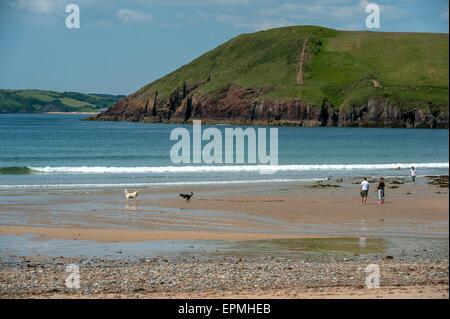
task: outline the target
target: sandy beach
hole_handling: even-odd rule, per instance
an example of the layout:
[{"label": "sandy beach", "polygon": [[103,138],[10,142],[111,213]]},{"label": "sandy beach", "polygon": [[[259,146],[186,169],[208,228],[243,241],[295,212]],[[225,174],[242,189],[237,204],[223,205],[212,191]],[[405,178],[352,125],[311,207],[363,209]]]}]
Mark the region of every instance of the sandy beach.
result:
[{"label": "sandy beach", "polygon": [[[141,196],[135,201],[126,201],[120,189],[87,189],[2,191],[0,236],[3,240],[0,294],[4,298],[16,297],[121,298],[221,298],[226,297],[249,298],[253,297],[276,298],[448,298],[448,187],[429,178],[416,185],[400,178],[390,178],[387,183],[385,205],[378,205],[375,192],[370,193],[368,205],[363,207],[360,201],[358,179],[301,183],[292,183],[151,188],[141,189]],[[74,262],[80,265],[86,288],[74,292],[64,287],[64,281],[56,279],[66,275],[63,266]],[[383,275],[380,289],[365,289],[364,270],[369,263],[379,264]],[[188,204],[177,193],[193,191],[194,196]],[[203,285],[196,285],[185,274],[189,269]],[[209,277],[222,278],[218,283]],[[156,276],[159,280],[147,279]]]},{"label": "sandy beach", "polygon": [[[330,181],[311,183],[293,183],[268,185],[192,187],[188,189],[171,187],[142,189],[138,200],[125,200],[121,190],[54,190],[28,191],[21,194],[5,193],[3,197],[10,196],[2,208],[3,223],[0,227],[0,234],[18,235],[32,234],[50,238],[104,241],[183,240],[243,240],[262,239],[349,236],[359,232],[363,223],[374,232],[432,235],[448,235],[448,188],[425,184],[416,185],[397,179],[391,179],[387,186],[385,205],[378,204],[375,192],[371,192],[367,206],[361,205],[357,180],[350,180],[341,183]],[[178,193],[189,191],[194,191],[194,196],[189,203],[178,197]]]}]

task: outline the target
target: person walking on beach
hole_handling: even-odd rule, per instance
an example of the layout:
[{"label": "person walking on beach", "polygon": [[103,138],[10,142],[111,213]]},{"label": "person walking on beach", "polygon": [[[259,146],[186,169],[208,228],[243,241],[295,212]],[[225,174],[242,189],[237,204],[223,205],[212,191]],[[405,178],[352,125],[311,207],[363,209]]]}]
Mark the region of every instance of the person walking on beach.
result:
[{"label": "person walking on beach", "polygon": [[385,184],[384,177],[380,177],[380,178],[377,189],[378,194],[379,204],[384,204],[385,192]]},{"label": "person walking on beach", "polygon": [[416,176],[417,176],[416,168],[414,167],[415,166],[411,167],[411,176],[413,184],[415,185]]},{"label": "person walking on beach", "polygon": [[368,182],[366,177],[365,176],[362,182],[361,181],[360,189],[360,193],[362,200],[362,204],[365,205],[367,204],[367,200],[369,189],[369,182]]}]

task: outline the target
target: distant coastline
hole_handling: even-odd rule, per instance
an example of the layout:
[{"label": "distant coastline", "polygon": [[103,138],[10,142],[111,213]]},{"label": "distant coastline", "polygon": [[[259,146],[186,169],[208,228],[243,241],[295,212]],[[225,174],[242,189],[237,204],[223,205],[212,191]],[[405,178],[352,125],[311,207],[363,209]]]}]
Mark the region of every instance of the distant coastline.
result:
[{"label": "distant coastline", "polygon": [[113,95],[93,93],[88,94],[75,92],[60,92],[45,90],[30,89],[24,90],[20,90],[0,89],[0,114],[13,114],[17,113],[26,114],[89,114],[94,115],[107,109],[124,97],[121,95]]}]

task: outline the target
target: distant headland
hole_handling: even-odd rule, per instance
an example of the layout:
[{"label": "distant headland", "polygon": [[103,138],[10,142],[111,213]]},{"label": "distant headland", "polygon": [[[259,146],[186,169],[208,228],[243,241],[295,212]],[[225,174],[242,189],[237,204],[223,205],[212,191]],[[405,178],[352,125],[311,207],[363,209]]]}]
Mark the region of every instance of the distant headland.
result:
[{"label": "distant headland", "polygon": [[91,118],[92,120],[133,121],[163,123],[183,123],[198,119],[206,123],[259,124],[311,126],[407,127],[448,128],[449,39],[447,34],[344,31],[315,26],[293,26],[240,35],[201,56],[190,63],[140,89],[136,92],[122,99],[109,109]]},{"label": "distant headland", "polygon": [[0,89],[0,113],[48,113],[53,114],[60,113],[93,114],[97,114],[118,102],[121,99],[125,97],[123,95],[91,94],[86,94],[75,92],[59,92],[44,90],[28,89],[30,90],[20,90]]}]

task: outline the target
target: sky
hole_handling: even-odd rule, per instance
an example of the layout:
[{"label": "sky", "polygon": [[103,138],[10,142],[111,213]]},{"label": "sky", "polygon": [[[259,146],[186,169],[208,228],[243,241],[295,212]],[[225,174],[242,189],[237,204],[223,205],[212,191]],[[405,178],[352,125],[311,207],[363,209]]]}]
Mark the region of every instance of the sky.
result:
[{"label": "sky", "polygon": [[[277,27],[292,25],[319,25],[344,30],[367,30],[365,21],[368,14],[364,11],[369,3],[377,3],[380,8],[380,28],[375,31],[392,32],[433,32],[448,33],[449,7],[447,0],[402,0],[394,1],[382,0],[370,2],[366,0],[109,0],[0,0],[0,88],[17,89],[44,89],[58,91],[74,91],[88,93],[128,94],[172,71],[237,35]],[[80,28],[66,28],[66,4],[77,4],[80,10]]]}]

